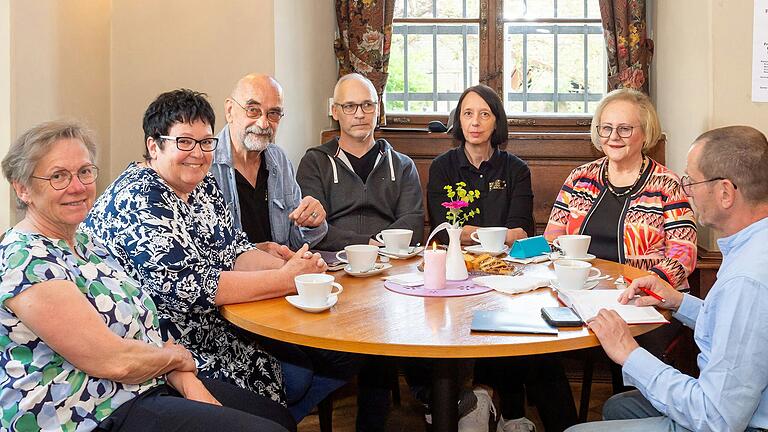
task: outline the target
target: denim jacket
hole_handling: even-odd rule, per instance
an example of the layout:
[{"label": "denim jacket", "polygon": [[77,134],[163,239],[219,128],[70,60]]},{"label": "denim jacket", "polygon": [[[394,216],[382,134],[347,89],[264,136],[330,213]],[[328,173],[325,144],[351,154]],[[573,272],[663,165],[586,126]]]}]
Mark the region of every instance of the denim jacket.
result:
[{"label": "denim jacket", "polygon": [[[275,243],[286,245],[295,251],[307,242],[312,247],[325,237],[329,227],[325,221],[320,226],[313,228],[298,227],[287,216],[298,206],[302,197],[300,188],[295,179],[295,172],[292,164],[282,149],[271,143],[262,154],[262,163],[266,163],[269,174],[267,184],[269,200],[268,204],[272,238]],[[231,142],[228,125],[218,134],[219,144],[214,153],[213,162],[210,170],[219,185],[227,205],[233,216],[235,228],[242,230],[241,213],[235,179],[235,171],[232,159]]]}]

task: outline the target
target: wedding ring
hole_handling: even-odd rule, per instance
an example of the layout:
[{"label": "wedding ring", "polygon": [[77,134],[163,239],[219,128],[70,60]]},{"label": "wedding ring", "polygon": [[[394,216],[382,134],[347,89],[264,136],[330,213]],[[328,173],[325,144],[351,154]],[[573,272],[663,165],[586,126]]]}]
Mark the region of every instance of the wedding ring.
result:
[{"label": "wedding ring", "polygon": [[318,216],[317,212],[313,211],[310,215],[310,217],[314,219],[315,218]]}]

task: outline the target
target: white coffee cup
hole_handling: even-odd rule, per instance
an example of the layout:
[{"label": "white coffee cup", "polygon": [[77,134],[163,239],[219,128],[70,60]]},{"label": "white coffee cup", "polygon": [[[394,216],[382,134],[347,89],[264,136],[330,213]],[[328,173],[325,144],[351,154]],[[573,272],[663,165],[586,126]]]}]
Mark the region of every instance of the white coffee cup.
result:
[{"label": "white coffee cup", "polygon": [[482,249],[486,251],[500,251],[504,249],[506,237],[508,229],[505,227],[482,227],[471,233],[471,239],[481,244]]},{"label": "white coffee cup", "polygon": [[592,236],[586,235],[562,235],[553,240],[554,245],[562,250],[566,257],[571,258],[586,258]]},{"label": "white coffee cup", "polygon": [[590,277],[597,277],[601,276],[601,271],[587,262],[575,260],[561,259],[554,262],[555,273],[557,277],[557,281],[559,288],[573,290],[582,289],[590,275],[591,271],[596,273]]},{"label": "white coffee cup", "polygon": [[[346,246],[343,251],[339,251],[336,255],[337,260],[348,263],[352,272],[365,272],[373,269],[375,265],[379,249],[377,246],[361,244]],[[341,254],[346,254],[346,258],[341,257]]]},{"label": "white coffee cup", "polygon": [[404,253],[408,253],[412,237],[413,231],[408,229],[387,229],[382,231],[375,236],[376,240],[385,245],[385,251],[399,254]]},{"label": "white coffee cup", "polygon": [[[304,305],[312,307],[318,307],[327,305],[329,301],[329,297],[338,295],[343,291],[343,287],[337,283],[332,275],[321,273],[316,273],[312,274],[305,274],[299,275],[294,278],[295,285],[301,302]],[[337,287],[338,291],[332,291],[333,287]]]}]

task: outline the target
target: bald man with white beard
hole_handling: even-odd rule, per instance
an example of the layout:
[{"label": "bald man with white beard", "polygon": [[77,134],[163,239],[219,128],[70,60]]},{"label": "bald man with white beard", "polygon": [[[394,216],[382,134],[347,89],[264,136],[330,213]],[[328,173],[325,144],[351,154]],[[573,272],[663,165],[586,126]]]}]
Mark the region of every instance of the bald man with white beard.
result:
[{"label": "bald man with white beard", "polygon": [[234,220],[234,225],[244,231],[251,242],[256,243],[259,248],[282,258],[289,255],[286,247],[295,250],[307,243],[311,247],[315,245],[326,235],[328,228],[325,218],[326,212],[319,200],[309,196],[302,198],[300,188],[295,179],[295,172],[292,164],[282,149],[274,143],[280,121],[284,115],[282,87],[273,77],[261,74],[249,74],[239,80],[225,104],[225,115],[227,124],[219,134],[219,145],[216,150],[211,170],[221,189]]},{"label": "bald man with white beard", "polygon": [[[301,191],[295,179],[294,168],[282,149],[273,143],[283,112],[283,93],[280,84],[272,77],[261,74],[249,74],[240,79],[225,104],[226,125],[218,135],[219,144],[215,151],[211,172],[218,182],[234,220],[233,225],[246,233],[250,241],[263,250],[283,259],[293,256],[289,249],[296,250],[306,243],[313,247],[327,234],[326,212],[318,200],[309,196],[302,199]],[[352,378],[359,368],[359,357],[351,354],[310,348],[259,337],[259,343],[282,363],[283,381],[288,407],[297,423],[322,399]]]}]

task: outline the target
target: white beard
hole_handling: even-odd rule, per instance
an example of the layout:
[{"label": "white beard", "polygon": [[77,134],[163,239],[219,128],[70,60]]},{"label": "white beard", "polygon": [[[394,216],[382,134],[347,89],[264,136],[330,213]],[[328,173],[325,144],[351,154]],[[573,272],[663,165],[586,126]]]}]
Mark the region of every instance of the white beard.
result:
[{"label": "white beard", "polygon": [[246,149],[249,151],[263,152],[273,140],[274,135],[271,129],[262,129],[257,127],[247,128],[244,132],[241,141]]}]

